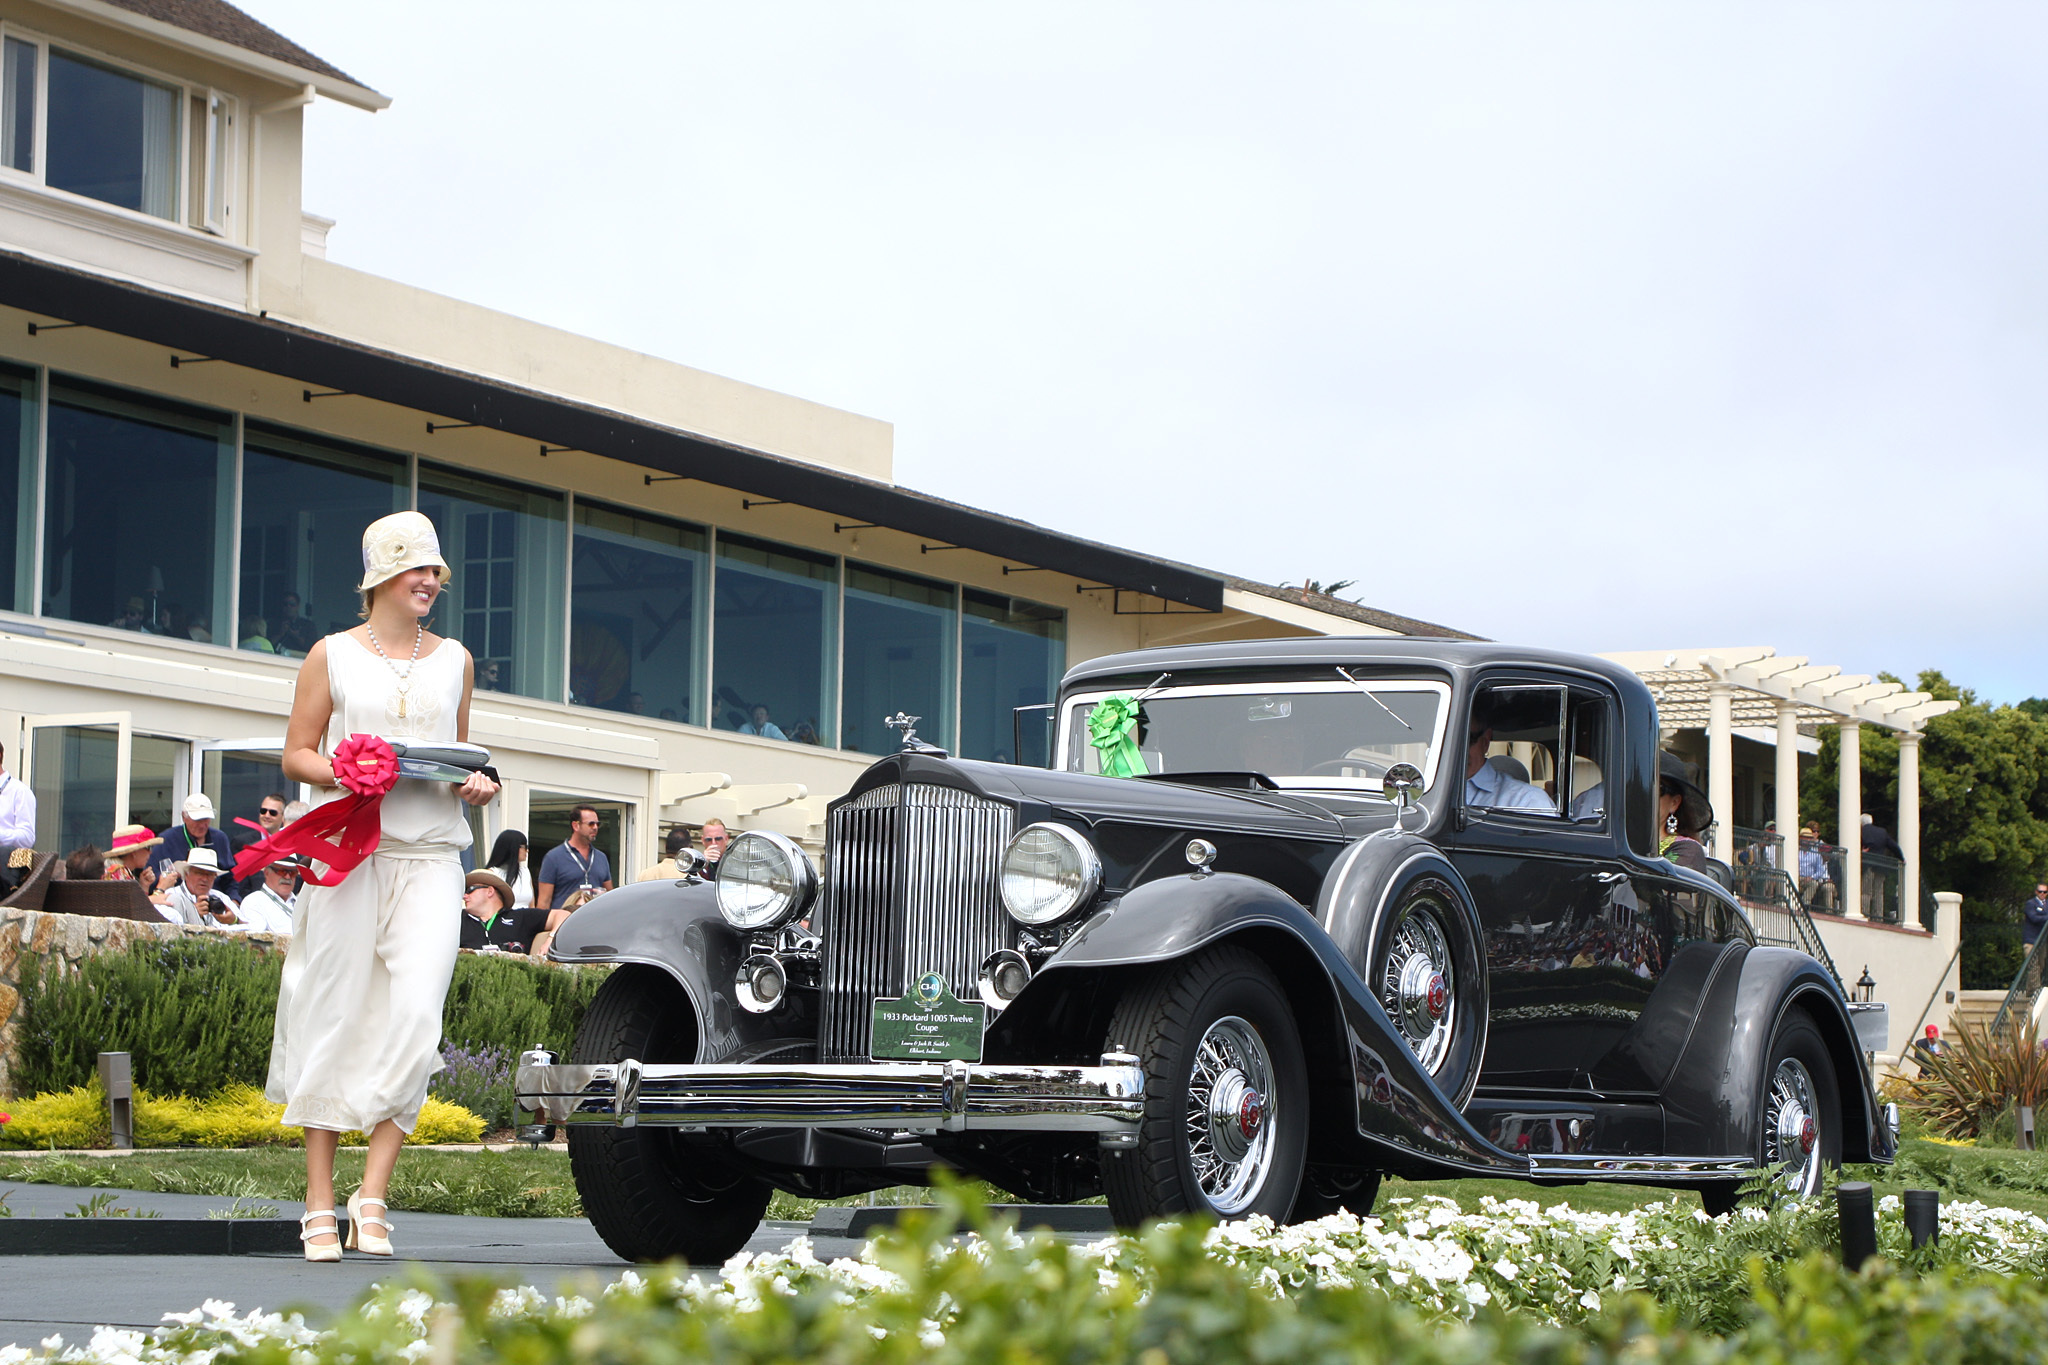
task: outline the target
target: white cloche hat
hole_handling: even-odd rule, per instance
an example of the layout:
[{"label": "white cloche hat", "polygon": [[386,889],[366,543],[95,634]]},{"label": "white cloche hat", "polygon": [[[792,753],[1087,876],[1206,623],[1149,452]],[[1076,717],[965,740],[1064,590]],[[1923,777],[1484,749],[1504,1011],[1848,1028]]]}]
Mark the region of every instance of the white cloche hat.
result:
[{"label": "white cloche hat", "polygon": [[444,585],[450,578],[450,569],[442,555],[437,533],[431,521],[417,511],[401,511],[379,518],[365,529],[362,544],[364,574],[357,591],[369,591],[400,573],[421,566],[435,566]]}]

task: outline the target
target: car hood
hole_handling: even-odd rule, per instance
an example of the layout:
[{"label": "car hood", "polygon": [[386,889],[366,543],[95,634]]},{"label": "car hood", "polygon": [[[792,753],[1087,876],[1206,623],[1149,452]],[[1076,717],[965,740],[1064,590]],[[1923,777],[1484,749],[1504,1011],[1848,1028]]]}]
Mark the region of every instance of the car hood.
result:
[{"label": "car hood", "polygon": [[1194,829],[1223,829],[1342,841],[1376,825],[1392,823],[1385,805],[1341,798],[1324,801],[1293,793],[1180,784],[1153,779],[1129,779],[948,758],[915,752],[892,755],[877,762],[849,789],[849,798],[891,782],[928,782],[1044,810],[1025,817],[1035,820],[1055,811],[1091,824],[1108,820]]}]

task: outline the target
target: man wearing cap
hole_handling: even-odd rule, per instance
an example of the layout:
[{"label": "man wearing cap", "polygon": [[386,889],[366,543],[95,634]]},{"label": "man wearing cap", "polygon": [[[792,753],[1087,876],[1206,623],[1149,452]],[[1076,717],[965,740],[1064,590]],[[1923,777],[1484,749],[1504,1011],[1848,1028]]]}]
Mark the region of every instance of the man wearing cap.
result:
[{"label": "man wearing cap", "polygon": [[284,858],[261,869],[261,886],[243,897],[237,913],[243,927],[249,930],[288,934],[292,932],[299,872],[303,866],[297,858]]},{"label": "man wearing cap", "polygon": [[212,827],[216,812],[210,798],[200,791],[187,796],[181,808],[182,824],[169,831],[149,862],[162,882],[167,866],[186,861],[191,853],[202,847],[212,848],[216,867],[224,869],[232,865],[233,855],[226,833]]},{"label": "man wearing cap", "polygon": [[32,790],[4,768],[4,747],[0,747],[0,889],[12,888],[19,876],[9,870],[10,854],[17,849],[33,849],[36,837],[37,806]]},{"label": "man wearing cap", "polygon": [[1811,908],[1832,912],[1835,907],[1835,891],[1823,853],[1817,825],[1809,824],[1801,829],[1797,867],[1801,900]]},{"label": "man wearing cap", "polygon": [[178,880],[157,910],[169,922],[208,927],[242,928],[235,903],[215,886],[223,868],[212,847],[203,845],[191,851],[176,869]]},{"label": "man wearing cap", "polygon": [[472,950],[491,948],[510,953],[528,954],[540,936],[548,913],[537,908],[513,909],[513,890],[502,878],[489,871],[479,870],[466,874],[460,947]]}]

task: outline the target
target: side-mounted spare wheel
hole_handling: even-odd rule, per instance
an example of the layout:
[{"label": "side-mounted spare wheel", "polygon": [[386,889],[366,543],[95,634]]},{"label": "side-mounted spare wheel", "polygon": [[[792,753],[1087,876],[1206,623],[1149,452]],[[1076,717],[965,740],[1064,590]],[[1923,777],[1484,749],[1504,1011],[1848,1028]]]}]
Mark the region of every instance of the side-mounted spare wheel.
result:
[{"label": "side-mounted spare wheel", "polygon": [[1302,1179],[1310,1114],[1306,1067],[1293,1014],[1271,968],[1250,952],[1225,945],[1155,969],[1126,992],[1112,1016],[1106,1049],[1136,1054],[1145,1070],[1145,1113],[1136,1148],[1103,1154],[1104,1191],[1114,1220],[1131,1228],[1150,1218],[1194,1212],[1230,1220],[1256,1213],[1286,1221]]},{"label": "side-mounted spare wheel", "polygon": [[1446,1097],[1462,1108],[1477,1084],[1487,1032],[1487,991],[1481,923],[1469,893],[1448,863],[1432,851],[1408,859],[1393,868],[1372,920],[1362,975],[1391,1023]]},{"label": "side-mounted spare wheel", "polygon": [[[773,1192],[766,1183],[721,1164],[714,1155],[671,1127],[570,1125],[566,1131],[573,1176],[588,1219],[609,1248],[625,1259],[644,1262],[682,1258],[695,1265],[719,1264],[744,1247],[760,1223]],[[697,1060],[695,1016],[681,986],[657,968],[626,966],[615,971],[593,999],[576,1034],[571,1060],[581,1063],[615,1062],[631,1057],[647,1063],[687,1063]]]}]

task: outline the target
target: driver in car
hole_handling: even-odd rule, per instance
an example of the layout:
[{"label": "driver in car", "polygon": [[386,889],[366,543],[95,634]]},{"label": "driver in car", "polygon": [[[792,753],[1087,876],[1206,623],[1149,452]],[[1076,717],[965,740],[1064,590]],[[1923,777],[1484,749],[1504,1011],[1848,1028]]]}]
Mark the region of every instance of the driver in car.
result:
[{"label": "driver in car", "polygon": [[1464,798],[1466,806],[1533,811],[1554,815],[1557,807],[1551,797],[1530,783],[1510,775],[1488,761],[1488,750],[1493,734],[1491,719],[1476,707],[1468,731],[1467,776]]}]

